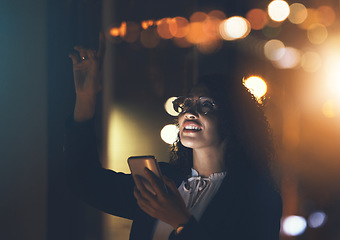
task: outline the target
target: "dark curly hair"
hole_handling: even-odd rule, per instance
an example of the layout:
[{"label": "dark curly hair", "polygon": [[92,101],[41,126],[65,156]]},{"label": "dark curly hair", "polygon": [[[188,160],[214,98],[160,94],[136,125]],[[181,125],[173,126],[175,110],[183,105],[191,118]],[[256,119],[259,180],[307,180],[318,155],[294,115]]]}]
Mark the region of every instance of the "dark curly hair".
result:
[{"label": "dark curly hair", "polygon": [[[221,131],[221,138],[227,141],[227,149],[225,153],[225,160],[228,176],[239,179],[243,178],[250,175],[260,175],[265,177],[271,179],[270,168],[270,164],[274,156],[274,150],[270,127],[264,112],[263,107],[243,84],[242,81],[236,81],[233,79],[229,79],[224,75],[217,74],[215,75],[207,75],[200,78],[196,86],[205,86],[209,91],[211,96],[215,101],[218,107],[217,114]],[[177,141],[173,145],[170,152],[170,163],[180,169],[184,175],[190,174],[193,163],[192,149],[182,145],[178,136]]]}]

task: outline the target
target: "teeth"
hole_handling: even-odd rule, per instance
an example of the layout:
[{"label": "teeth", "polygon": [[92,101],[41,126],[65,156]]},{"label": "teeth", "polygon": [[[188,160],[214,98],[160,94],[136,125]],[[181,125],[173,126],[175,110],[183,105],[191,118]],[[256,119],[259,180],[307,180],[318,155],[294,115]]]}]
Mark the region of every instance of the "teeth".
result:
[{"label": "teeth", "polygon": [[201,129],[195,126],[186,126],[185,129],[192,130],[199,130]]}]

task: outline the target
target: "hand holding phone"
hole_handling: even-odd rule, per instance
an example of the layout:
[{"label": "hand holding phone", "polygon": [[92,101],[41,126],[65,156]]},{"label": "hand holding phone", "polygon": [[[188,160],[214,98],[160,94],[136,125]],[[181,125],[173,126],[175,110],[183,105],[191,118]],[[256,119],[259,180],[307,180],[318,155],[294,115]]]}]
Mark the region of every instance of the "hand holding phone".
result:
[{"label": "hand holding phone", "polygon": [[[130,169],[133,176],[138,176],[142,181],[146,189],[152,193],[152,194],[156,195],[155,191],[148,180],[146,178],[145,172],[145,168],[147,168],[151,171],[158,177],[160,181],[162,181],[162,175],[157,161],[154,156],[132,156],[128,158],[128,164]],[[160,183],[165,187],[165,192],[166,190],[165,186],[163,182]]]}]

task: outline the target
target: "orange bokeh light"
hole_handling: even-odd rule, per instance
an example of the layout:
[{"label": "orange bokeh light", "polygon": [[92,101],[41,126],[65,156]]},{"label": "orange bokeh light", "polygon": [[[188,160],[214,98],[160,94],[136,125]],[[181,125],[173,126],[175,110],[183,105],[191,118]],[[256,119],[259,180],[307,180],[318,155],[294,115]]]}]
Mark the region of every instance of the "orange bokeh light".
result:
[{"label": "orange bokeh light", "polygon": [[225,13],[219,10],[213,10],[209,12],[208,15],[210,18],[216,18],[220,20],[222,20],[226,19],[226,17]]},{"label": "orange bokeh light", "polygon": [[208,17],[208,15],[206,13],[202,12],[196,12],[192,14],[190,18],[190,22],[192,23],[197,22],[204,22]]},{"label": "orange bokeh light", "polygon": [[173,20],[170,18],[163,18],[157,22],[157,31],[160,37],[164,39],[169,39],[173,38],[173,36],[170,31],[170,25],[169,23]]},{"label": "orange bokeh light", "polygon": [[256,30],[260,30],[264,28],[264,27],[268,22],[268,16],[266,12],[264,10],[260,9],[251,9],[246,15],[246,17],[250,24],[252,29]]},{"label": "orange bokeh light", "polygon": [[183,17],[176,17],[172,19],[169,24],[169,31],[172,35],[174,37],[178,38],[182,38],[186,36],[188,34],[189,30],[189,23],[187,19]]},{"label": "orange bokeh light", "polygon": [[317,9],[317,13],[320,25],[321,24],[322,24],[327,27],[332,25],[335,21],[336,19],[336,15],[334,11],[331,7],[327,6],[322,6]]}]

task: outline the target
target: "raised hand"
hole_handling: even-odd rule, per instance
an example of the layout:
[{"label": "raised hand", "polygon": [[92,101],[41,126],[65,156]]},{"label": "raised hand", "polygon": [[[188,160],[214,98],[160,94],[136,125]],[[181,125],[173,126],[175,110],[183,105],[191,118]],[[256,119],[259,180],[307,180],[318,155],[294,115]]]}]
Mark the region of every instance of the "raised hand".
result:
[{"label": "raised hand", "polygon": [[155,190],[156,194],[152,193],[146,189],[140,177],[134,176],[136,187],[134,191],[134,195],[140,208],[144,211],[151,216],[160,220],[176,228],[180,225],[188,222],[191,215],[186,207],[184,202],[174,182],[166,177],[161,178],[167,187],[168,191],[165,190],[161,180],[156,176],[153,172],[146,168],[145,171],[145,177],[150,183],[154,190]]},{"label": "raised hand", "polygon": [[79,46],[73,47],[77,52],[68,55],[72,59],[73,65],[74,80],[76,95],[76,104],[74,112],[74,119],[77,121],[83,121],[89,119],[94,116],[95,109],[96,97],[97,93],[101,90],[102,86],[101,82],[102,74],[102,65],[104,56],[105,48],[105,41],[104,34],[100,33],[99,46],[97,51],[91,49],[87,49]]}]

